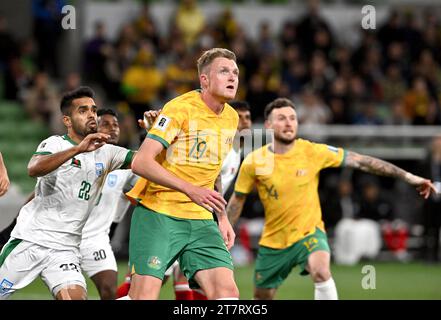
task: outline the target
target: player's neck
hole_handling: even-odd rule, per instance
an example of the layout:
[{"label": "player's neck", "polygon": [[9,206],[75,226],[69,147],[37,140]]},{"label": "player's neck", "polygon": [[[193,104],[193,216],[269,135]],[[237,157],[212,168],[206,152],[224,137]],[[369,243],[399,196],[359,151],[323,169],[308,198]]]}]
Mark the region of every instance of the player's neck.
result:
[{"label": "player's neck", "polygon": [[201,98],[204,103],[215,113],[218,115],[222,112],[225,105],[225,101],[221,101],[217,98],[212,95],[206,91],[202,91],[201,94]]},{"label": "player's neck", "polygon": [[77,135],[74,131],[70,130],[68,130],[67,136],[74,142],[77,144],[81,143],[81,142],[84,138],[83,136]]},{"label": "player's neck", "polygon": [[272,144],[270,146],[271,151],[275,153],[276,154],[284,154],[288,152],[293,148],[295,144],[295,140],[293,141],[289,144],[282,143],[275,140],[274,140]]}]

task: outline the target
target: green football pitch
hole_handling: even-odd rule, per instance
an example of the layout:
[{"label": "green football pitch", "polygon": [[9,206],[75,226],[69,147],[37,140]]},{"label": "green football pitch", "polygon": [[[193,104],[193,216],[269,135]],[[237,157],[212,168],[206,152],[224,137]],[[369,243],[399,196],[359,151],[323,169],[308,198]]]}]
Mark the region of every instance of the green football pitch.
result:
[{"label": "green football pitch", "polygon": [[[340,299],[437,299],[441,299],[441,265],[431,265],[420,263],[411,263],[407,264],[370,262],[349,267],[332,265],[332,271],[337,287]],[[298,276],[298,269],[294,269],[288,278],[279,289],[276,298],[285,300],[298,299],[313,299],[313,286],[309,277]],[[10,299],[24,300],[53,299],[42,280],[37,279],[30,285],[14,294]],[[237,267],[235,271],[235,278],[239,288],[241,299],[252,299],[253,266],[247,267]],[[164,285],[161,291],[160,299],[174,299],[174,295],[171,280]],[[88,278],[87,282],[89,299],[94,300],[100,298],[93,284]],[[128,264],[124,261],[119,261],[119,270],[124,270],[119,276],[119,284],[122,280]],[[370,273],[362,273],[364,265],[371,265]],[[362,280],[367,276],[371,278]]]}]

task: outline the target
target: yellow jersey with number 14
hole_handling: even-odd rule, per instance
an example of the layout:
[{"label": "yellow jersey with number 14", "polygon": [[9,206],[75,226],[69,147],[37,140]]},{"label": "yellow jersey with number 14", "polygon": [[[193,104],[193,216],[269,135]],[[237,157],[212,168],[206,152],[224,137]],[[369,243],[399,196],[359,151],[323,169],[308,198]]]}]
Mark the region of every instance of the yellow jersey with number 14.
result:
[{"label": "yellow jersey with number 14", "polygon": [[[170,172],[180,178],[194,185],[213,190],[215,181],[220,172],[222,163],[231,148],[238,124],[238,113],[226,103],[220,115],[213,112],[201,99],[201,93],[196,90],[177,97],[166,104],[146,137],[161,143],[166,149],[161,156],[161,165]],[[211,212],[193,202],[185,194],[141,178],[138,184],[129,192],[130,196],[136,198],[143,205],[153,211],[175,217],[189,219],[213,219]]]},{"label": "yellow jersey with number 14", "polygon": [[266,247],[281,249],[288,247],[314,231],[316,227],[325,232],[318,193],[319,173],[321,169],[329,167],[336,167],[342,164],[345,153],[343,149],[321,144],[314,143],[301,139],[296,139],[293,148],[284,154],[276,154],[272,152],[269,145],[259,148],[248,155],[241,166],[235,186],[235,192],[241,194],[247,194],[252,191],[254,185],[257,186],[259,196],[263,204],[265,213],[265,225],[259,244]]}]

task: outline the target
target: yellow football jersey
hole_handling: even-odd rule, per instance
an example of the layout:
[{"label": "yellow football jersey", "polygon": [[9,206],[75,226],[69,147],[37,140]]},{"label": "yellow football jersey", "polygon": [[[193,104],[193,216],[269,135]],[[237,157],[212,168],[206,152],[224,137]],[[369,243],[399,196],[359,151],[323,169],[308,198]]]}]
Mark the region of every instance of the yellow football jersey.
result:
[{"label": "yellow football jersey", "polygon": [[247,194],[252,191],[254,185],[257,186],[259,196],[263,204],[265,213],[265,226],[259,244],[268,247],[278,249],[286,248],[314,231],[316,226],[325,232],[318,193],[319,175],[320,170],[329,167],[337,167],[343,163],[345,153],[343,149],[316,143],[301,139],[296,139],[293,148],[284,154],[276,154],[271,151],[270,145],[266,145],[254,151],[247,156],[241,166],[235,186],[235,192],[242,194]]},{"label": "yellow football jersey", "polygon": [[[223,110],[218,116],[202,101],[199,91],[195,90],[175,98],[166,104],[150,130],[147,137],[159,141],[166,148],[160,162],[163,167],[178,177],[194,185],[213,190],[215,181],[220,172],[223,160],[231,149],[238,122],[238,113],[226,103]],[[141,178],[138,184],[128,193],[131,197],[137,199],[144,206],[154,211],[175,217],[189,219],[212,219],[212,213],[191,201],[185,194]]]},{"label": "yellow football jersey", "polygon": [[144,197],[147,190],[148,182],[148,180],[142,177],[140,177],[136,182],[132,189],[124,194],[126,195],[126,196],[131,203],[132,205],[136,205],[140,199],[141,200]]}]

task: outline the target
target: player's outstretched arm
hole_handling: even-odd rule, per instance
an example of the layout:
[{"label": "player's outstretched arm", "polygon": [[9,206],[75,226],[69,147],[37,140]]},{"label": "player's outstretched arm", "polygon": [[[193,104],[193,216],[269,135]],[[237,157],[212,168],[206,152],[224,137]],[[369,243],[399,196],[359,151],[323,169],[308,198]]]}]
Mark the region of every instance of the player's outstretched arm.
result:
[{"label": "player's outstretched arm", "polygon": [[246,194],[239,194],[235,192],[236,193],[233,193],[228,203],[226,211],[229,220],[232,225],[235,225],[241,214],[243,209],[247,196]]},{"label": "player's outstretched arm", "polygon": [[185,194],[194,202],[210,211],[214,210],[220,212],[225,210],[226,201],[223,198],[218,192],[204,188],[195,186],[180,178],[174,175],[160,165],[155,158],[165,147],[159,142],[153,139],[147,137],[142,144],[139,150],[136,154],[131,164],[132,172],[148,180],[163,186],[176,190]]},{"label": "player's outstretched arm", "polygon": [[412,174],[386,161],[376,158],[349,151],[348,152],[345,159],[345,166],[357,169],[376,175],[392,177],[401,179],[416,187],[420,195],[427,199],[432,191],[436,193],[436,189],[430,180]]},{"label": "player's outstretched arm", "polygon": [[81,153],[94,151],[104,145],[107,141],[110,136],[106,134],[100,133],[94,133],[86,136],[79,144],[68,149],[63,151],[48,155],[34,155],[31,159],[28,165],[28,172],[29,176],[34,177],[38,177],[43,176],[55,170],[68,160]]},{"label": "player's outstretched arm", "polygon": [[2,155],[0,152],[0,196],[3,196],[7,191],[9,187],[10,183],[6,167],[3,160]]}]

